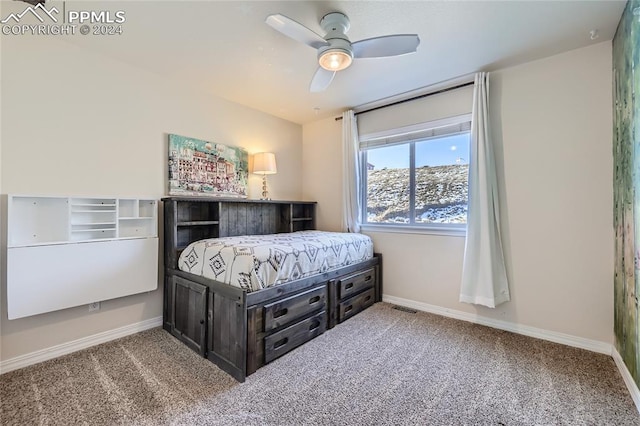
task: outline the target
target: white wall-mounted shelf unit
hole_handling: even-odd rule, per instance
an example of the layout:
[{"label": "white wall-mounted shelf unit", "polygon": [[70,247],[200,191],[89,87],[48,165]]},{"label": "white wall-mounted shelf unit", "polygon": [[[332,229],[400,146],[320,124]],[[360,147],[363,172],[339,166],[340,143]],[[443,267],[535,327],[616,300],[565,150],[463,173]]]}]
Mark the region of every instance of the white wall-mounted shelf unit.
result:
[{"label": "white wall-mounted shelf unit", "polygon": [[9,320],[153,290],[157,288],[158,259],[157,200],[149,199],[134,199],[8,195],[7,276],[7,295]]}]

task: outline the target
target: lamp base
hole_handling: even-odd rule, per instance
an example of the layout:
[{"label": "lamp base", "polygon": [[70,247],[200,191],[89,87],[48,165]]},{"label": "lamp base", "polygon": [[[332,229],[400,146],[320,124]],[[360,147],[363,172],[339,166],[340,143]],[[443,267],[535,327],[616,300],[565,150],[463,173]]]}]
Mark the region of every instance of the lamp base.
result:
[{"label": "lamp base", "polygon": [[262,191],[262,195],[261,200],[270,200],[270,198],[268,196],[267,183],[267,179],[266,175],[263,175]]}]

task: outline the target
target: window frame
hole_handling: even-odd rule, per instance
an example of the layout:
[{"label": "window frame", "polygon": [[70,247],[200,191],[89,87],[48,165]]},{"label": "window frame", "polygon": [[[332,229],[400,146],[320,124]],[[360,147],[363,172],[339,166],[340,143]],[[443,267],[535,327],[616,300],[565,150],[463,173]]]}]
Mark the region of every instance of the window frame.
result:
[{"label": "window frame", "polygon": [[[358,154],[360,162],[360,171],[361,175],[360,184],[361,224],[361,230],[369,232],[381,232],[457,236],[466,237],[467,224],[431,223],[415,223],[415,183],[416,178],[415,155],[415,144],[427,140],[462,134],[470,134],[471,113],[389,130],[359,136],[360,146]],[[367,158],[366,151],[387,146],[409,144],[409,224],[385,223],[367,222]],[[440,128],[469,124],[469,130],[456,131],[430,136],[423,136],[424,133]],[[371,141],[396,138],[406,139],[401,142],[395,142],[369,146]]]}]

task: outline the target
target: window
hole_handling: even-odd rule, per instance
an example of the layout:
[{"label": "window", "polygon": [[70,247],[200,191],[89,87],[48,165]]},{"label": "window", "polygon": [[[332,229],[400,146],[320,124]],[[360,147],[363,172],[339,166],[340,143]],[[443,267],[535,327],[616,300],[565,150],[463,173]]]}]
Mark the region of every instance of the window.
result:
[{"label": "window", "polygon": [[437,127],[432,123],[424,128],[407,133],[405,129],[400,129],[370,138],[361,137],[361,153],[363,161],[363,224],[406,226],[430,228],[465,228],[467,209],[470,124],[468,116],[464,116],[464,120],[459,119]]}]

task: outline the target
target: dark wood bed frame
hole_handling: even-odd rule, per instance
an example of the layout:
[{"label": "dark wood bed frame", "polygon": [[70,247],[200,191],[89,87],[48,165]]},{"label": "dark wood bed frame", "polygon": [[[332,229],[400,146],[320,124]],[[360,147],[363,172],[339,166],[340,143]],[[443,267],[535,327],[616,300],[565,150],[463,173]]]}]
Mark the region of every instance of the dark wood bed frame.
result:
[{"label": "dark wood bed frame", "polygon": [[315,202],[272,201],[204,198],[171,197],[163,199],[164,214],[165,274],[163,325],[165,329],[192,349],[213,362],[240,382],[261,367],[381,300],[382,292],[381,256],[377,253],[372,259],[353,265],[255,292],[248,293],[243,289],[181,271],[176,267],[179,255],[189,243],[202,239],[242,235],[259,235],[315,229]]}]

